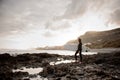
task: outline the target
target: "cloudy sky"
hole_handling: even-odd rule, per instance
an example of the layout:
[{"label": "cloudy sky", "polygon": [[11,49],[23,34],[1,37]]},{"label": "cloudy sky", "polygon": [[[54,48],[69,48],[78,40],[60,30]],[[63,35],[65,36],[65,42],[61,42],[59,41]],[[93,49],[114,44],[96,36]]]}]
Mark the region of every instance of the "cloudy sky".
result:
[{"label": "cloudy sky", "polygon": [[112,29],[119,27],[120,27],[120,0],[0,0],[0,48],[8,48],[13,49],[11,48],[21,49],[25,49],[37,47],[51,46],[58,45],[62,45],[66,43],[68,41],[74,39],[83,34],[87,31],[95,30],[100,31]]}]

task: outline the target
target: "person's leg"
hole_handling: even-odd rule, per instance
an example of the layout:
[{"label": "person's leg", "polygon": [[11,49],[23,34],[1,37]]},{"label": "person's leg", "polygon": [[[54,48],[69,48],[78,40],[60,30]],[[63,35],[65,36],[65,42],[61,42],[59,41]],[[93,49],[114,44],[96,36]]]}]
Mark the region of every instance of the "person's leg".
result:
[{"label": "person's leg", "polygon": [[77,62],[77,57],[78,49],[75,53],[75,59]]},{"label": "person's leg", "polygon": [[82,63],[82,50],[79,51],[80,60]]}]

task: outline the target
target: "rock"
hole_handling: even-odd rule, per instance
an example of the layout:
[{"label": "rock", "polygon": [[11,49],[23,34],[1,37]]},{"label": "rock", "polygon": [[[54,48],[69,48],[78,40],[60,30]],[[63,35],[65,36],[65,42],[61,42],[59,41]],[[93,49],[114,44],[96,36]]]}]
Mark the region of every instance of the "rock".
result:
[{"label": "rock", "polygon": [[49,62],[47,61],[43,61],[42,63],[42,67],[44,67],[49,66]]},{"label": "rock", "polygon": [[56,78],[56,80],[61,80],[60,76],[59,78]]},{"label": "rock", "polygon": [[62,77],[66,75],[66,72],[58,71],[59,72],[55,73],[55,76],[60,77]]},{"label": "rock", "polygon": [[21,71],[13,73],[13,77],[25,77],[29,76],[29,73],[27,72],[19,72]]},{"label": "rock", "polygon": [[70,79],[71,80],[78,80],[80,79],[75,76],[71,76]]},{"label": "rock", "polygon": [[37,77],[37,74],[33,74],[29,75],[30,78],[34,78]]},{"label": "rock", "polygon": [[31,80],[29,78],[25,78],[27,79],[23,79],[26,80]]},{"label": "rock", "polygon": [[[25,67],[25,66],[29,68],[30,67],[43,67],[43,72],[39,73],[40,76],[49,78],[49,80],[102,80],[120,80],[120,70],[119,65],[118,63],[120,62],[119,53],[111,53],[109,54],[103,54],[89,55],[85,56],[87,55],[82,56],[84,57],[84,63],[82,64],[74,63],[64,63],[56,65],[50,65],[49,62],[56,61],[57,61],[58,58],[69,59],[74,59],[74,57],[72,56],[60,56],[60,57],[56,55],[46,54],[21,54],[21,56],[15,56],[13,57],[8,54],[2,55],[0,55],[0,59],[4,58],[8,58],[8,60],[6,59],[0,60],[0,80],[24,80],[21,78],[27,76],[33,77],[37,77],[34,75],[30,75],[26,72],[19,72],[13,73],[12,70],[14,68],[18,68]],[[26,79],[29,80],[29,78]]]}]

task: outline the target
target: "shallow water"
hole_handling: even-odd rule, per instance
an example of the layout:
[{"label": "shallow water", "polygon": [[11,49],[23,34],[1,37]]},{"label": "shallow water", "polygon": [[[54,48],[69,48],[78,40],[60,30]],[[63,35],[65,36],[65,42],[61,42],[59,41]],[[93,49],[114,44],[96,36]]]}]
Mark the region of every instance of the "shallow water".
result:
[{"label": "shallow water", "polygon": [[63,63],[68,63],[75,62],[75,60],[61,60],[63,61],[51,62],[50,61],[50,65],[57,65]]},{"label": "shallow water", "polygon": [[[46,78],[44,78],[38,75],[38,73],[42,72],[43,70],[43,68],[42,67],[36,68],[29,68],[23,67],[19,69],[13,69],[13,72],[20,72],[18,71],[23,72],[28,72],[30,76],[31,75],[37,75],[31,78],[32,77],[25,77],[22,79],[28,79],[29,78],[31,80],[49,80]],[[63,63],[68,63],[75,62],[75,60],[63,60],[63,58],[59,58],[57,59],[61,61],[51,62],[50,61],[50,65],[57,65]]]},{"label": "shallow water", "polygon": [[[19,69],[13,69],[13,72],[20,72],[18,71],[23,72],[28,72],[30,75],[37,74],[43,71],[43,68],[42,67],[34,68],[29,68],[23,67]],[[62,61],[50,62],[50,65],[57,65],[63,63],[68,63],[75,62],[75,60],[62,60],[64,59],[60,60]]]},{"label": "shallow water", "polygon": [[30,74],[39,74],[37,73],[42,72],[43,68],[39,67],[40,68],[29,68],[23,67],[19,69],[13,69],[13,72],[20,72],[18,71],[23,72],[28,72]]},{"label": "shallow water", "polygon": [[20,72],[18,71],[23,72],[28,72],[30,76],[31,75],[36,75],[32,77],[23,77],[23,79],[28,79],[29,78],[31,80],[49,80],[46,78],[44,78],[38,75],[38,73],[42,72],[43,70],[44,69],[40,67],[38,68],[29,68],[23,67],[19,69],[13,69],[13,72]]},{"label": "shallow water", "polygon": [[37,77],[30,78],[30,80],[49,80],[46,78],[44,78],[38,75],[37,76]]},{"label": "shallow water", "polygon": [[49,79],[39,76],[41,75],[37,75],[33,77],[23,77],[22,80],[28,80],[26,79],[33,80],[49,80]]}]

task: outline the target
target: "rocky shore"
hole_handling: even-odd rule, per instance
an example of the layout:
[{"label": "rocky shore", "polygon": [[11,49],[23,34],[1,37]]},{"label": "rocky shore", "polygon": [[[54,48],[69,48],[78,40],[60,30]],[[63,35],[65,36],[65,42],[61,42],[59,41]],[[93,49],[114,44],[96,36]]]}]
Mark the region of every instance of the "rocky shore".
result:
[{"label": "rocky shore", "polygon": [[[74,60],[74,56],[67,56],[54,54],[42,53],[35,53],[31,54],[27,53],[15,56],[12,56],[7,53],[3,54],[0,54],[0,80],[31,80],[30,78],[38,75],[45,78],[49,80],[120,80],[120,52],[112,52],[110,53],[100,53],[92,55],[83,55],[83,63],[81,64],[73,62],[69,63],[65,63],[55,64],[52,65],[49,63],[54,62],[68,60]],[[43,69],[43,71],[35,75],[31,75],[27,72],[20,72],[22,71],[17,72],[13,72],[13,69],[19,69],[22,67],[33,68],[37,68],[42,67]],[[39,80],[41,80],[40,78]]]}]

